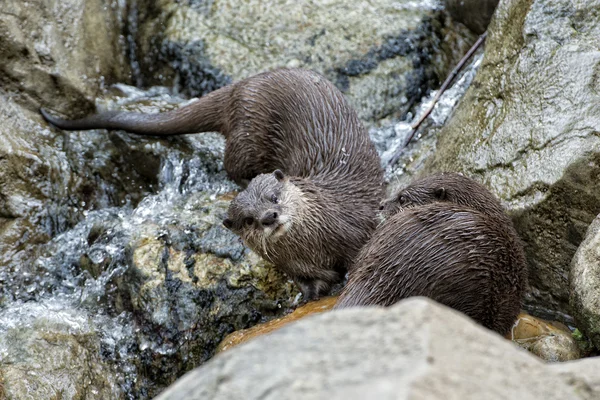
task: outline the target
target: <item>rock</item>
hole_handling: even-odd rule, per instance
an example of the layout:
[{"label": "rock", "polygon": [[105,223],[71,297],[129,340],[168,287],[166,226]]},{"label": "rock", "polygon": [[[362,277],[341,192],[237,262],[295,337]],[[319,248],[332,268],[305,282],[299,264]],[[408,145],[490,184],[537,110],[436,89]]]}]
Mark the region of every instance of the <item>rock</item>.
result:
[{"label": "rock", "polygon": [[572,309],[578,326],[592,341],[596,348],[600,348],[600,215],[591,224],[583,241],[574,256],[571,265],[570,277],[571,299]]},{"label": "rock", "polygon": [[137,54],[145,84],[175,82],[181,90],[194,97],[224,85],[276,67],[300,67],[312,69],[324,74],[344,92],[363,120],[373,122],[391,115],[402,116],[452,68],[473,42],[475,38],[465,29],[452,27],[441,9],[434,2],[423,2],[388,0],[345,2],[311,2],[255,0],[247,2],[231,0],[216,0],[209,3],[162,1],[158,12],[142,15],[137,39],[138,49]]},{"label": "rock", "polygon": [[222,352],[246,342],[256,337],[262,336],[277,330],[293,322],[307,317],[307,316],[324,312],[331,310],[337,301],[337,296],[323,298],[316,301],[312,301],[299,307],[289,314],[279,318],[273,319],[265,323],[256,325],[248,329],[233,332],[223,339],[217,348],[216,353]]},{"label": "rock", "polygon": [[[138,201],[149,188],[155,182],[159,163],[149,155],[143,165],[138,162],[133,169],[130,162],[137,149],[124,155],[118,154],[119,138],[114,145],[108,137],[89,134],[79,141],[76,135],[65,135],[49,130],[37,111],[40,105],[67,112],[74,103],[81,110],[90,109],[97,94],[109,83],[127,79],[129,72],[121,32],[125,10],[115,2],[107,0],[48,0],[5,0],[0,3],[0,122],[0,249],[0,306],[11,299],[30,300],[39,292],[36,281],[47,272],[33,264],[40,246],[78,221],[85,210]],[[129,180],[112,174],[126,174]],[[155,176],[147,177],[153,169]],[[140,168],[148,172],[141,175]]]},{"label": "rock", "polygon": [[14,399],[98,399],[121,398],[123,394],[114,370],[104,362],[100,349],[100,341],[96,333],[96,327],[89,320],[85,312],[67,307],[63,304],[49,303],[45,304],[33,303],[26,303],[7,312],[0,312],[0,397]]},{"label": "rock", "polygon": [[422,399],[504,399],[508,398],[531,399],[591,399],[588,392],[583,392],[534,357],[519,349],[498,335],[479,326],[459,313],[424,298],[409,298],[390,308],[353,308],[309,317],[270,334],[256,339],[220,354],[203,366],[189,373],[156,399],[255,399],[268,397],[282,399],[301,398],[305,399],[328,398],[360,399],[365,398]]},{"label": "rock", "polygon": [[595,15],[600,0],[577,2],[566,0],[539,1],[516,0],[500,2],[489,28],[484,59],[475,79],[453,115],[439,135],[434,155],[429,157],[420,175],[438,171],[458,171],[475,178],[493,190],[507,207],[521,238],[525,241],[530,275],[530,289],[526,301],[527,311],[570,323],[568,271],[570,262],[590,223],[600,211],[600,120],[600,85],[598,79],[600,52],[596,45],[600,30],[600,23]]},{"label": "rock", "polygon": [[510,332],[507,336],[514,342],[521,347],[531,352],[546,361],[554,362],[574,360],[580,358],[580,350],[577,343],[569,329],[561,323],[545,321],[534,317],[524,313],[521,313]]},{"label": "rock", "polygon": [[487,28],[489,24],[499,0],[445,0],[445,4],[448,11],[454,20],[460,22],[477,34],[482,34]]},{"label": "rock", "polygon": [[[36,298],[41,288],[33,288],[47,272],[32,261],[39,257],[40,247],[54,236],[73,226],[91,210],[124,205],[135,205],[144,197],[158,188],[160,166],[171,153],[192,153],[192,148],[183,139],[165,140],[131,138],[124,134],[111,134],[95,132],[73,133],[66,134],[51,130],[38,114],[18,104],[12,96],[3,94],[0,87],[0,137],[0,272],[0,304],[8,299],[28,301]],[[215,157],[210,157],[205,162],[212,162]]]},{"label": "rock", "polygon": [[79,108],[91,108],[93,99],[106,83],[125,80],[128,75],[128,66],[125,56],[125,44],[121,35],[124,21],[124,9],[111,0],[45,0],[4,0],[0,5],[0,88],[5,92],[13,93],[19,103],[24,104],[31,110],[37,109],[40,104],[53,106],[66,112],[71,104],[78,103]]},{"label": "rock", "polygon": [[600,398],[600,378],[598,372],[600,365],[600,357],[594,357],[581,360],[550,364],[548,369],[553,373],[558,375],[572,386],[576,388],[582,395],[592,399]]},{"label": "rock", "polygon": [[[73,275],[81,276],[83,270],[91,275],[80,283],[83,294],[79,294],[79,303],[92,310],[99,308],[108,310],[108,315],[128,314],[134,317],[134,328],[129,341],[116,347],[112,361],[118,365],[124,361],[135,384],[126,394],[135,397],[152,397],[171,383],[180,375],[212,357],[217,346],[227,334],[279,316],[288,310],[298,293],[293,283],[254,253],[243,247],[239,239],[223,227],[221,222],[232,195],[216,196],[201,192],[162,198],[158,195],[146,198],[130,216],[104,213],[89,214],[87,219],[66,235],[53,241],[53,255],[46,265],[56,263],[56,271],[64,265],[74,265]],[[81,237],[88,238],[74,247],[70,241]],[[112,327],[104,333],[110,336]]]},{"label": "rock", "polygon": [[[546,361],[566,361],[580,358],[580,350],[578,344],[568,328],[560,323],[545,321],[522,312],[509,333],[505,337],[521,347],[536,355]],[[256,325],[251,328],[231,333],[220,343],[217,349],[217,353],[230,349],[257,337],[271,333],[293,322],[311,315],[331,310],[337,301],[337,297],[330,297],[315,302],[311,302],[295,310],[286,316],[274,319],[264,323]]]}]

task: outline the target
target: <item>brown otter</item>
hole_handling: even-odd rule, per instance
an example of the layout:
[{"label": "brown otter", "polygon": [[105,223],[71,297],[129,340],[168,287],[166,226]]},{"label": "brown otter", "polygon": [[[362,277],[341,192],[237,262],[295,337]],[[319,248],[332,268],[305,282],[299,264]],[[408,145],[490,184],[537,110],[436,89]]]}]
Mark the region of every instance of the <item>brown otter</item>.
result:
[{"label": "brown otter", "polygon": [[384,216],[390,216],[408,207],[427,204],[438,201],[445,201],[469,207],[484,213],[490,213],[505,218],[508,223],[512,224],[506,215],[498,199],[485,187],[476,181],[457,173],[437,173],[415,181],[404,189],[397,192],[381,203],[380,209]]},{"label": "brown otter", "polygon": [[239,183],[255,178],[231,203],[224,225],[242,237],[247,245],[290,275],[300,287],[306,300],[329,292],[331,285],[341,280],[348,265],[374,229],[377,206],[383,195],[383,173],[378,155],[364,127],[339,90],[321,75],[311,71],[299,69],[280,69],[259,74],[215,91],[190,104],[170,112],[148,115],[136,113],[114,112],[94,115],[78,120],[68,121],[53,117],[42,109],[42,114],[51,123],[63,129],[76,130],[104,128],[119,129],[146,135],[170,135],[218,130],[226,137],[225,167],[230,177]]},{"label": "brown otter", "polygon": [[384,203],[383,207],[392,215],[379,227],[359,254],[351,271],[348,283],[341,294],[335,308],[365,305],[389,306],[404,298],[412,296],[426,296],[464,313],[483,325],[502,334],[508,331],[518,315],[527,280],[527,272],[522,245],[510,220],[495,197],[482,185],[464,176],[449,173],[433,175],[415,182]]}]

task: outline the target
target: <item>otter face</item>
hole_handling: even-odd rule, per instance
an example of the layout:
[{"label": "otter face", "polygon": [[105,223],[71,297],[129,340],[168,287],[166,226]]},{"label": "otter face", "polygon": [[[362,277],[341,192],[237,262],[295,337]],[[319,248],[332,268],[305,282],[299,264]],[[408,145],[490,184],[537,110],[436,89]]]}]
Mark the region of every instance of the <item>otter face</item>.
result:
[{"label": "otter face", "polygon": [[442,173],[434,174],[415,181],[405,188],[396,193],[388,199],[381,203],[380,209],[384,217],[388,217],[398,212],[407,207],[422,205],[442,201],[450,202],[469,207],[484,213],[504,214],[501,205],[492,193],[484,186],[472,179],[456,173]]},{"label": "otter face", "polygon": [[286,234],[292,226],[294,204],[286,190],[291,183],[279,169],[270,174],[261,174],[254,178],[245,190],[238,194],[229,206],[227,218],[223,222],[224,226],[240,236],[249,247],[260,252],[266,252],[265,242],[274,242]]},{"label": "otter face", "polygon": [[432,203],[438,201],[445,201],[447,198],[447,191],[443,186],[439,185],[422,184],[422,181],[418,181],[414,184],[410,185],[404,189],[400,190],[389,198],[383,201],[380,205],[380,211],[385,218],[389,217],[401,211],[405,208]]}]

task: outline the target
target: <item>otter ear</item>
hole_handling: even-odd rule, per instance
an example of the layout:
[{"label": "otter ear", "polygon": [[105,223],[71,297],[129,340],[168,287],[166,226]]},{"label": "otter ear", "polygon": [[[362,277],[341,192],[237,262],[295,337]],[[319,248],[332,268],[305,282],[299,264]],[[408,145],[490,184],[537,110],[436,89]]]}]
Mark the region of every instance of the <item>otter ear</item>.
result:
[{"label": "otter ear", "polygon": [[278,181],[283,181],[285,177],[284,174],[281,170],[277,169],[273,172],[273,174]]},{"label": "otter ear", "polygon": [[440,200],[444,200],[446,197],[446,191],[443,187],[435,190],[434,194],[437,199]]},{"label": "otter ear", "polygon": [[223,220],[223,224],[227,229],[231,229],[233,225],[233,222],[229,219],[227,218]]}]

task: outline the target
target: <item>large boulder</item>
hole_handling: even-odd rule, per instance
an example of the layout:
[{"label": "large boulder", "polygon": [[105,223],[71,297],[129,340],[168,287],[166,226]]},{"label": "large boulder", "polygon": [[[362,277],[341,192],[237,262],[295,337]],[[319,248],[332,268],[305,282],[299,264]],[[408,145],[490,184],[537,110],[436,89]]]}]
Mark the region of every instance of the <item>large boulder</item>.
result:
[{"label": "large boulder", "polygon": [[507,207],[524,242],[530,273],[530,288],[526,303],[531,312],[570,321],[568,273],[570,262],[590,223],[600,211],[600,83],[598,79],[600,22],[596,16],[600,1],[573,2],[569,0],[536,1],[526,0],[501,0],[490,25],[483,62],[473,83],[445,128],[440,132],[435,151],[425,164],[422,174],[443,170],[462,172],[477,179],[493,190]]},{"label": "large boulder", "polygon": [[600,216],[598,216],[589,227],[585,239],[578,249],[572,261],[570,274],[571,296],[571,301],[572,309],[578,325],[587,335],[592,341],[597,348],[600,348]]},{"label": "large boulder", "polygon": [[304,319],[220,354],[203,366],[189,373],[160,395],[157,399],[258,399],[267,397],[281,399],[362,399],[366,398],[413,399],[566,399],[594,399],[590,393],[582,390],[577,380],[561,378],[537,358],[518,348],[500,336],[479,326],[463,315],[425,298],[410,298],[390,308],[358,308],[324,313]]},{"label": "large boulder", "polygon": [[592,357],[581,360],[550,364],[548,368],[551,374],[557,374],[577,389],[581,394],[581,398],[586,398],[596,399],[600,398],[600,378],[598,371],[600,368],[600,357]]},{"label": "large boulder", "polygon": [[184,92],[196,96],[230,82],[242,79],[263,71],[285,66],[310,68],[324,74],[344,92],[363,121],[374,122],[387,116],[403,116],[423,96],[442,79],[475,39],[466,29],[453,25],[439,6],[432,2],[415,2],[410,0],[342,1],[324,2],[255,0],[251,1],[221,0],[206,2],[166,0],[141,14],[137,40],[137,53],[143,83],[163,82],[174,83]]}]

